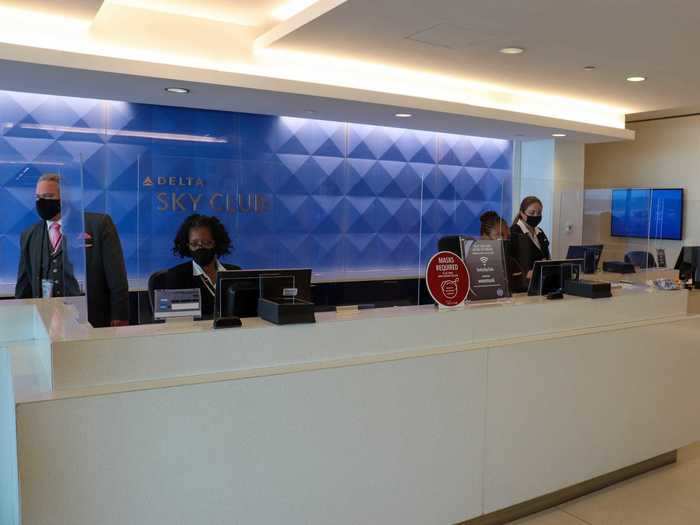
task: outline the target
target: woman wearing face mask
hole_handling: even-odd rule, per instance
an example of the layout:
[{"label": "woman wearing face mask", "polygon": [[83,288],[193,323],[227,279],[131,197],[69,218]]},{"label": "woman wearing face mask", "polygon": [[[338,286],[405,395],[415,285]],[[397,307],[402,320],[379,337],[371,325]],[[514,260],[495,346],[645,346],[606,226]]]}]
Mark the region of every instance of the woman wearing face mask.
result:
[{"label": "woman wearing face mask", "polygon": [[213,314],[215,301],[217,273],[224,270],[239,270],[238,266],[220,263],[219,257],[230,253],[232,245],[230,238],[223,224],[215,217],[194,214],[188,217],[179,228],[174,241],[173,253],[183,258],[191,258],[191,261],[176,266],[168,270],[165,279],[166,289],[188,289],[197,288],[201,289],[202,313],[203,318],[211,318]]},{"label": "woman wearing face mask", "polygon": [[498,240],[503,241],[504,251],[509,286],[511,293],[521,293],[527,291],[528,285],[525,273],[517,260],[512,257],[510,240],[511,236],[508,225],[504,219],[500,217],[498,213],[494,211],[487,211],[480,216],[480,228],[481,240]]},{"label": "woman wearing face mask", "polygon": [[550,259],[549,240],[543,231],[538,227],[542,219],[543,204],[537,197],[529,196],[522,200],[518,214],[515,218],[511,229],[512,255],[527,272],[527,279],[531,278],[533,265],[537,261]]}]

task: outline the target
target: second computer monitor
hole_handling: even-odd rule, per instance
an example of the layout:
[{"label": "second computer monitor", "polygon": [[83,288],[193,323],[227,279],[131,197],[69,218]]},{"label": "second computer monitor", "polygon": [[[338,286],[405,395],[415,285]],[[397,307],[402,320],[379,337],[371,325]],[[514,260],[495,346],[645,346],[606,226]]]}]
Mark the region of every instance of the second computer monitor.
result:
[{"label": "second computer monitor", "polygon": [[592,274],[597,272],[604,247],[603,245],[574,245],[569,247],[566,259],[584,259],[584,264],[583,271],[587,274]]},{"label": "second computer monitor", "polygon": [[566,280],[578,280],[583,267],[584,259],[572,259],[570,260],[546,260],[536,261],[533,268],[528,290],[528,295],[532,296],[543,295],[562,290]]},{"label": "second computer monitor", "polygon": [[267,298],[276,297],[282,297],[286,291],[295,289],[297,298],[311,302],[311,269],[270,269],[266,270],[244,270],[222,271],[217,274],[217,283],[215,313],[215,318],[241,317],[239,318],[257,317],[258,299],[263,296]]}]

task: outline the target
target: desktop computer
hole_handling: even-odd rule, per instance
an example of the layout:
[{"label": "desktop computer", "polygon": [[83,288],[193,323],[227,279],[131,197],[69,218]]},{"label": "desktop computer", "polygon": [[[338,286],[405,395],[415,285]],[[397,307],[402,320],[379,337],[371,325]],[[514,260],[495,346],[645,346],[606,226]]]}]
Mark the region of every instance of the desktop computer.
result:
[{"label": "desktop computer", "polygon": [[214,326],[218,328],[241,326],[240,319],[259,316],[278,324],[286,324],[315,321],[314,312],[314,305],[311,299],[311,269],[271,269],[267,270],[242,270],[222,271],[217,274],[217,286],[215,303]]},{"label": "desktop computer", "polygon": [[583,270],[585,274],[592,274],[597,272],[604,248],[604,245],[573,245],[568,248],[566,259],[583,259],[584,263]]},{"label": "desktop computer", "polygon": [[562,292],[565,282],[571,280],[578,280],[582,271],[584,263],[583,259],[547,260],[536,261],[533,268],[528,290],[528,295],[533,296],[541,295],[546,296],[554,292]]}]

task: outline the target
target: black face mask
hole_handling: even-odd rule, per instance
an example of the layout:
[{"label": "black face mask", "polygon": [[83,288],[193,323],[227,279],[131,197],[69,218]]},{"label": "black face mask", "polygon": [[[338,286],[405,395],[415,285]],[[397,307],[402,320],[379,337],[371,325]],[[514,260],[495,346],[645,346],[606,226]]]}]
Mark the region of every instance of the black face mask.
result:
[{"label": "black face mask", "polygon": [[528,225],[534,228],[535,228],[540,224],[542,220],[542,216],[538,216],[527,216],[527,217],[526,221]]},{"label": "black face mask", "polygon": [[61,211],[61,201],[58,199],[45,199],[41,198],[36,200],[36,209],[38,214],[43,220],[47,221],[52,219],[58,215]]},{"label": "black face mask", "polygon": [[214,259],[216,254],[214,249],[201,248],[190,252],[193,259],[199,266],[204,267],[208,266]]}]

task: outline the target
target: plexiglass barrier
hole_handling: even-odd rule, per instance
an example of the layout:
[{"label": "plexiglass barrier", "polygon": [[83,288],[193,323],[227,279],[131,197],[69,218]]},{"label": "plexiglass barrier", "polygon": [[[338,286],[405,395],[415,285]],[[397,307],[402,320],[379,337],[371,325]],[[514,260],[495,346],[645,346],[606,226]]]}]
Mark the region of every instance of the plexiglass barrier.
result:
[{"label": "plexiglass barrier", "polygon": [[2,283],[2,295],[22,298],[63,297],[64,301],[75,306],[81,321],[87,321],[86,285],[86,233],[83,200],[83,178],[82,163],[62,160],[37,162],[36,166],[27,166],[25,162],[5,160],[0,165],[9,197],[3,204],[0,219],[6,225],[13,225],[12,234],[3,239],[2,262],[5,275],[13,277]]},{"label": "plexiglass barrier", "polygon": [[[595,271],[599,278],[653,285],[659,279],[678,280],[679,273],[676,267],[682,248],[699,245],[698,230],[687,218],[693,216],[699,204],[677,190],[661,190],[653,188],[620,189],[616,188],[598,188],[560,194],[560,214],[557,223],[558,247],[557,251],[560,256],[582,254],[592,250],[597,253]],[[567,212],[578,207],[582,207],[582,217]]]},{"label": "plexiglass barrier", "polygon": [[[201,264],[193,264],[199,256],[194,248],[213,249],[201,241],[211,241],[220,268],[251,270],[282,269],[312,269],[316,302],[334,304],[384,303],[381,290],[387,287],[390,304],[416,304],[418,300],[419,247],[421,232],[421,173],[408,163],[358,159],[269,158],[264,160],[236,161],[208,158],[150,155],[139,158],[137,233],[137,276],[130,277],[143,291],[158,286],[202,286]],[[149,321],[151,295],[143,292],[139,297],[139,321]],[[375,290],[358,293],[361,283]],[[207,218],[192,219],[194,214],[216,218],[216,223]]]},{"label": "plexiglass barrier", "polygon": [[[30,294],[42,296],[41,283],[55,268],[63,278],[55,280],[52,295],[74,296],[84,319],[105,293],[90,285],[90,265],[106,259],[95,230],[107,215],[121,246],[131,292],[132,322],[153,322],[150,287],[198,287],[212,305],[215,291],[206,288],[206,278],[215,286],[217,269],[312,269],[313,297],[322,305],[396,306],[434,303],[423,282],[427,261],[441,249],[460,251],[476,273],[483,254],[472,250],[475,241],[503,241],[495,250],[510,266],[505,296],[526,292],[532,263],[524,263],[514,255],[513,233],[542,233],[549,259],[586,258],[593,252],[593,265],[584,269],[600,278],[645,283],[679,276],[676,267],[682,248],[700,246],[700,234],[692,217],[699,204],[685,195],[682,202],[675,193],[641,188],[625,190],[611,188],[556,191],[551,180],[527,181],[527,185],[515,188],[509,171],[460,165],[353,159],[328,160],[327,166],[307,160],[274,158],[234,161],[201,156],[140,155],[119,190],[100,194],[86,178],[83,162],[61,162],[31,177],[16,175],[29,215],[21,230],[41,222],[34,211],[35,187],[41,175],[57,174],[61,187],[61,257],[49,267],[50,224],[44,223],[46,269]],[[530,231],[518,223],[520,202],[531,194],[540,200],[542,221]],[[216,218],[216,222],[197,223],[205,232],[182,228],[193,214]],[[215,250],[218,262],[212,266],[205,253],[198,255],[199,265],[193,264],[194,251]],[[511,269],[520,267],[526,278],[514,285]],[[358,288],[379,283],[374,292],[357,293]],[[18,266],[20,249],[13,251]],[[116,257],[108,257],[111,269]]]},{"label": "plexiglass barrier", "polygon": [[[428,145],[435,150],[422,162],[360,158],[316,158],[278,155],[263,159],[233,161],[214,158],[146,155],[139,158],[137,228],[136,275],[129,278],[141,291],[158,286],[200,286],[202,279],[193,262],[192,229],[183,228],[184,237],[178,240],[177,234],[193,214],[216,217],[230,241],[230,253],[220,250],[217,257],[222,268],[239,267],[245,270],[307,268],[313,270],[314,296],[319,306],[330,305],[392,306],[431,303],[422,280],[427,262],[438,249],[440,242],[455,236],[472,239],[508,240],[513,213],[510,147],[504,140],[501,148],[479,156],[467,141],[451,144],[448,136]],[[140,294],[140,322],[149,321],[149,294]],[[488,159],[492,168],[483,167]]]},{"label": "plexiglass barrier", "polygon": [[[427,261],[441,249],[459,251],[476,273],[483,254],[473,250],[475,241],[503,241],[493,251],[508,263],[508,277],[503,296],[526,292],[532,263],[524,263],[514,255],[513,232],[528,233],[518,222],[520,204],[533,187],[546,188],[553,181],[528,181],[528,187],[515,190],[508,172],[459,166],[425,164],[423,171],[410,164],[346,159],[322,169],[316,165],[290,170],[289,160],[233,161],[195,156],[140,156],[119,200],[117,193],[96,199],[79,161],[51,167],[61,181],[61,213],[62,256],[56,268],[62,275],[51,294],[73,296],[85,319],[98,296],[91,296],[89,264],[104,257],[95,234],[95,214],[109,216],[123,249],[132,301],[132,322],[153,322],[150,288],[199,287],[207,301],[213,302],[215,292],[205,284],[215,285],[217,269],[312,269],[315,299],[339,305],[364,305],[363,296],[343,288],[343,283],[382,283],[371,302],[373,306],[429,304],[434,303],[423,282]],[[533,194],[540,199],[542,220],[531,233],[542,231],[550,259],[588,258],[592,251],[594,265],[584,268],[602,278],[644,283],[678,276],[676,266],[682,247],[700,246],[700,234],[691,218],[699,203],[650,189],[619,190],[602,188]],[[194,223],[207,232],[182,229],[193,214],[216,218],[216,222]],[[23,182],[29,209],[40,174]],[[193,264],[194,251],[214,249],[217,263],[208,267],[206,253],[198,255],[199,265]],[[520,267],[525,278],[515,284],[511,270]],[[472,288],[469,303],[479,299]],[[135,196],[136,205],[123,204]],[[51,241],[46,223],[46,244]]]},{"label": "plexiglass barrier", "polygon": [[[568,189],[576,184],[548,179],[527,179],[513,189],[511,178],[505,178],[500,188],[495,184],[480,184],[478,188],[482,193],[486,187],[492,187],[492,193],[483,193],[471,201],[442,179],[449,170],[438,169],[423,180],[423,219],[421,235],[422,250],[419,271],[422,275],[428,260],[440,249],[464,252],[464,238],[469,242],[475,239],[505,239],[505,258],[521,266],[527,277],[524,287],[511,286],[512,293],[527,292],[535,260],[548,258],[554,261],[576,259],[583,260],[582,277],[654,286],[661,278],[677,281],[679,256],[682,248],[700,245],[700,233],[689,219],[699,204],[678,191],[646,188],[626,189],[607,188],[597,189]],[[519,215],[522,202],[526,202],[526,215],[541,215],[528,227],[528,218]],[[449,235],[435,233],[447,222]],[[432,302],[424,288],[421,297],[422,302]],[[517,244],[524,239],[529,240],[526,251]],[[529,249],[531,257],[522,257]],[[496,196],[500,191],[500,202]],[[503,224],[503,228],[493,226]]]},{"label": "plexiglass barrier", "polygon": [[[234,265],[245,270],[307,268],[313,270],[314,298],[319,305],[395,306],[433,303],[422,281],[428,259],[451,237],[508,241],[513,212],[512,147],[506,140],[499,143],[425,133],[425,143],[410,158],[383,161],[353,147],[351,135],[345,147],[359,153],[328,157],[279,154],[239,160],[173,155],[144,155],[139,158],[136,263],[132,265],[131,286],[144,291],[155,286],[200,286],[202,278],[192,261],[190,228],[176,244],[177,234],[192,214],[216,217],[231,241],[229,254],[219,250],[218,259],[224,269]],[[149,294],[141,293],[138,320],[147,323],[150,313]],[[327,138],[320,127],[317,131],[319,145]],[[510,295],[506,285],[502,295]]]},{"label": "plexiglass barrier", "polygon": [[[48,224],[48,258],[42,258],[42,286],[53,287],[53,297],[66,297],[66,302],[74,305],[79,313],[79,322],[86,322],[97,314],[90,311],[90,298],[86,296],[90,289],[88,285],[89,273],[86,266],[89,250],[93,250],[97,240],[93,238],[94,233],[86,227],[86,218],[84,206],[83,162],[65,163],[60,170],[61,209],[58,229],[50,220]],[[62,274],[62,279],[54,279],[54,276]],[[58,244],[54,246],[54,239],[59,239]]]},{"label": "plexiglass barrier", "polygon": [[[231,241],[230,253],[218,252],[220,267],[245,269],[312,268],[315,295],[320,305],[395,306],[432,301],[420,290],[427,259],[436,251],[439,239],[454,235],[477,238],[481,235],[480,215],[490,210],[510,224],[512,217],[512,146],[510,142],[398,129],[284,118],[245,118],[245,130],[234,127],[218,135],[184,134],[165,128],[152,136],[107,134],[95,142],[108,138],[111,146],[97,149],[72,166],[62,158],[28,164],[33,181],[12,196],[22,200],[22,223],[16,223],[17,235],[1,246],[11,255],[2,259],[3,293],[14,292],[14,272],[19,260],[19,231],[32,223],[27,218],[34,205],[33,187],[42,173],[61,171],[67,210],[72,210],[63,227],[70,264],[64,268],[71,293],[96,291],[90,282],[91,263],[106,258],[94,234],[93,213],[112,224],[123,254],[107,253],[110,276],[119,258],[129,278],[131,322],[148,322],[153,319],[148,286],[201,286],[189,247],[190,238],[176,242],[181,225],[193,214],[216,217]],[[28,165],[24,160],[13,174],[9,163],[0,165],[4,181],[9,176],[22,176]],[[94,298],[104,299],[112,291],[102,289]],[[187,123],[164,123],[185,129]]]},{"label": "plexiglass barrier", "polygon": [[[486,160],[480,156],[476,159],[467,142],[453,144],[439,143],[439,151],[446,150],[456,154],[452,156],[444,156],[443,161],[428,172],[422,179],[421,204],[420,258],[416,272],[422,279],[419,290],[419,303],[432,304],[433,300],[424,282],[426,266],[437,251],[451,251],[468,260],[471,284],[477,285],[480,271],[487,267],[491,268],[495,259],[507,259],[505,251],[510,238],[510,229],[513,213],[511,159],[507,143],[503,142],[503,150],[492,152],[491,158],[507,159],[507,163],[489,168],[485,166]],[[476,258],[471,250],[483,251],[475,241],[498,241],[497,245],[490,249],[488,258],[483,252]],[[509,281],[501,279],[498,295],[490,299],[510,297]],[[468,301],[477,301],[481,296],[471,286]],[[490,273],[487,279],[492,279],[494,274]]]}]

